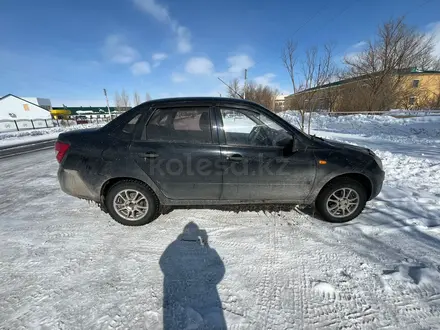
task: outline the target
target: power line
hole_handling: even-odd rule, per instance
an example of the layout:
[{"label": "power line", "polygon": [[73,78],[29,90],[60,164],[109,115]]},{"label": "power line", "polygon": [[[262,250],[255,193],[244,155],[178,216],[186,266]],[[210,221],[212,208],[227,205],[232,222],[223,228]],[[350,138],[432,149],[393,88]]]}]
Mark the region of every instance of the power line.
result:
[{"label": "power line", "polygon": [[[356,3],[360,1],[361,0],[353,0],[355,1],[350,1],[350,3],[343,8],[337,15],[333,15],[332,18],[323,25],[316,30],[315,32],[319,31],[339,17],[347,11]],[[313,15],[303,24],[294,32],[291,38],[306,25],[312,20],[316,17],[327,8],[329,7],[328,5],[323,7]],[[427,1],[431,1],[433,0],[429,0]]]},{"label": "power line", "polygon": [[425,0],[425,1],[416,7],[416,9],[412,10],[408,10],[403,16],[405,17],[410,14],[413,13],[418,10],[422,7],[429,3],[433,1],[434,0]]},{"label": "power line", "polygon": [[350,1],[350,3],[343,8],[337,15],[331,16],[333,17],[322,26],[315,31],[316,32],[320,30],[326,26],[340,16],[350,9],[354,4],[360,1],[361,0],[353,0],[355,1]]},{"label": "power line", "polygon": [[[405,14],[404,12],[403,16],[405,18],[410,14],[411,14],[415,12],[424,6],[433,1],[434,0],[425,0],[424,2],[415,7],[416,8],[412,10],[408,10]],[[337,56],[341,55],[347,51],[345,50],[334,55],[334,57],[339,57]],[[358,1],[360,0],[355,0]]]},{"label": "power line", "polygon": [[301,25],[295,30],[291,37],[291,38],[297,34],[295,33],[297,33],[305,26],[315,18],[326,9],[330,6],[329,2],[327,6],[323,6],[321,9],[317,11],[311,16]]}]

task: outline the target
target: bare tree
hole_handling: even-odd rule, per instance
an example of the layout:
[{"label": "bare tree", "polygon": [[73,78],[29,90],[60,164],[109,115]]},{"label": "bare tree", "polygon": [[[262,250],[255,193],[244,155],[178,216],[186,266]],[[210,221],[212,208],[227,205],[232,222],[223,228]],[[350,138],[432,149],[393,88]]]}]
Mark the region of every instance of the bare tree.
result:
[{"label": "bare tree", "polygon": [[141,100],[139,94],[138,95],[137,91],[135,91],[133,96],[133,100],[134,106],[138,106],[137,105],[141,104]]},{"label": "bare tree", "polygon": [[[299,125],[300,129],[304,131],[307,113],[308,115],[308,133],[310,131],[312,112],[328,107],[327,93],[326,89],[321,89],[322,86],[331,82],[337,72],[333,60],[333,46],[327,43],[321,53],[317,47],[313,47],[305,51],[305,58],[301,63],[301,69],[302,79],[291,100],[290,106],[293,106],[300,114]],[[337,96],[334,92],[329,95],[334,103]]]},{"label": "bare tree", "polygon": [[[297,48],[297,43],[292,41],[293,40],[288,40],[283,50],[281,57],[283,64],[287,71],[292,84],[293,93],[295,94],[300,91],[305,89],[305,85],[301,85],[298,89],[295,78],[296,72],[296,65],[298,60],[296,52]],[[299,125],[301,130],[304,130],[305,116],[305,109],[299,104],[303,104],[302,96],[296,97],[293,100],[289,101],[287,105],[292,109],[296,109],[299,113],[300,117]]]},{"label": "bare tree", "polygon": [[246,94],[246,99],[257,103],[262,105],[271,110],[274,111],[275,107],[275,99],[278,94],[278,90],[265,85],[257,84],[251,80],[245,87],[240,84],[240,81],[237,77],[229,82],[227,90],[228,97],[237,98],[242,98],[242,95]]},{"label": "bare tree", "polygon": [[306,59],[303,64],[303,71],[305,88],[309,89],[307,102],[304,104],[303,109],[309,113],[308,124],[308,132],[310,135],[310,128],[311,124],[312,112],[325,107],[325,89],[324,93],[320,90],[322,86],[330,83],[332,78],[336,72],[336,68],[333,61],[333,46],[330,44],[326,44],[322,53],[320,54],[317,47],[312,47],[306,51]]},{"label": "bare tree", "polygon": [[433,60],[432,67],[431,69],[436,71],[440,71],[440,57],[437,57],[439,58]]},{"label": "bare tree", "polygon": [[273,111],[275,110],[275,101],[276,97],[279,93],[277,89],[272,88],[269,86],[257,84],[251,80],[246,86],[246,99],[260,104]]},{"label": "bare tree", "polygon": [[227,93],[228,97],[235,98],[244,98],[242,97],[243,93],[243,88],[241,87],[240,80],[237,78],[235,78],[231,80],[227,86]]},{"label": "bare tree", "polygon": [[148,101],[150,101],[152,99],[149,93],[147,91],[145,95],[145,100]]},{"label": "bare tree", "polygon": [[281,57],[283,64],[287,71],[289,75],[292,85],[293,90],[294,94],[297,90],[297,89],[295,81],[295,71],[296,67],[297,59],[296,55],[297,43],[292,41],[293,40],[287,40],[286,44]]},{"label": "bare tree", "polygon": [[369,41],[367,47],[363,52],[351,57],[345,57],[344,61],[348,68],[349,76],[359,78],[363,88],[358,90],[364,94],[364,107],[369,111],[390,109],[395,103],[403,89],[402,87],[403,75],[408,68],[415,67],[432,67],[434,61],[432,57],[433,49],[433,44],[432,39],[425,34],[419,32],[413,28],[406,25],[403,18],[395,20],[391,20],[379,27],[376,39]]},{"label": "bare tree", "polygon": [[118,111],[122,111],[122,101],[120,93],[117,90],[115,93],[115,106],[117,110]]},{"label": "bare tree", "polygon": [[131,108],[130,98],[124,88],[120,94],[117,90],[115,93],[115,105],[117,110],[120,111],[126,111]]}]

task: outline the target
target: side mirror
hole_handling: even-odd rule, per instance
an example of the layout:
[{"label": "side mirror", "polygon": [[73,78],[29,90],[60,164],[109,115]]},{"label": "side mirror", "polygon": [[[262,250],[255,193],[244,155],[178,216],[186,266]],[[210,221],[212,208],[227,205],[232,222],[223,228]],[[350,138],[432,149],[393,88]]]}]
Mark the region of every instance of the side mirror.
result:
[{"label": "side mirror", "polygon": [[294,139],[292,146],[291,152],[294,153],[298,152],[301,149],[302,145],[297,139]]},{"label": "side mirror", "polygon": [[289,156],[293,153],[296,152],[295,147],[295,139],[291,136],[285,136],[284,138],[277,141],[276,144],[278,146],[283,147],[283,155],[285,156]]},{"label": "side mirror", "polygon": [[286,136],[281,139],[277,141],[276,142],[276,146],[284,147],[288,147],[289,145],[293,145],[293,137],[289,136]]}]

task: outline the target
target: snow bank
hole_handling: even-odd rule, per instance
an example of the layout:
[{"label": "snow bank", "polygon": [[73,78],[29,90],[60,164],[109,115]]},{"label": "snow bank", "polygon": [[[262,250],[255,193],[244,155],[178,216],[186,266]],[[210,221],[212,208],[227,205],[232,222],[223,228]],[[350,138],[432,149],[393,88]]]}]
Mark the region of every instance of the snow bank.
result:
[{"label": "snow bank", "polygon": [[[342,132],[350,134],[373,135],[377,136],[377,134],[406,136],[429,137],[440,137],[440,116],[433,115],[420,117],[408,118],[397,118],[386,115],[366,115],[362,114],[350,115],[342,115],[338,116],[325,114],[313,113],[311,124],[312,129],[323,131]],[[300,117],[297,111],[287,111],[280,114],[281,117],[298,127]],[[306,122],[309,119],[307,115]]]},{"label": "snow bank", "polygon": [[4,146],[15,145],[23,143],[34,142],[56,138],[60,133],[67,131],[88,128],[100,127],[105,125],[101,123],[87,124],[62,127],[56,127],[50,128],[21,131],[2,133],[0,133],[0,146]]}]

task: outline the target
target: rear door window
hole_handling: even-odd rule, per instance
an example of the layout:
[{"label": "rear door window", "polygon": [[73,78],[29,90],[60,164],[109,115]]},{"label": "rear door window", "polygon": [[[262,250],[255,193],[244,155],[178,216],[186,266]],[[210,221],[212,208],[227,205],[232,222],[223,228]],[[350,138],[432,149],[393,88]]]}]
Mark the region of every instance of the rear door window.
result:
[{"label": "rear door window", "polygon": [[144,129],[142,136],[142,140],[148,140],[187,143],[200,143],[204,144],[208,143],[212,143],[210,111],[209,108],[187,108],[183,109],[160,109],[156,110]]},{"label": "rear door window", "polygon": [[133,133],[135,128],[138,121],[141,116],[141,114],[138,114],[129,121],[124,127],[122,131],[125,133],[130,134],[132,134]]}]

